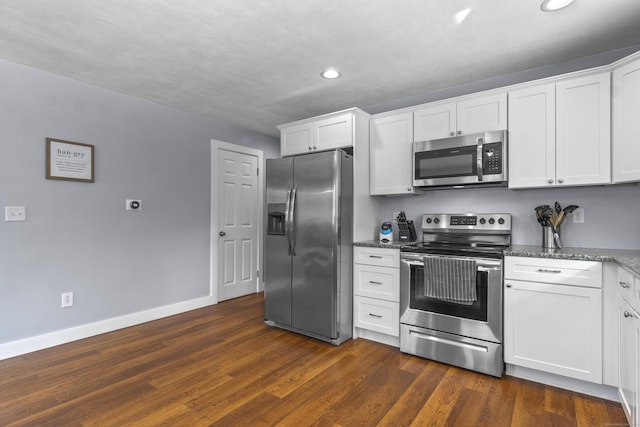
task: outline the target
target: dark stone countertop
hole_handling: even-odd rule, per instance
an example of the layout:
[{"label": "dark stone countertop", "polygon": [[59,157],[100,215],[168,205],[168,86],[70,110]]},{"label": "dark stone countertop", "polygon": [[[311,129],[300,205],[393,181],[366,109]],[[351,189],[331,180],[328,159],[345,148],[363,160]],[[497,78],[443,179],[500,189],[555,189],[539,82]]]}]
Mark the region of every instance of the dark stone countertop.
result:
[{"label": "dark stone countertop", "polygon": [[370,240],[367,241],[354,242],[353,246],[364,247],[382,248],[393,249],[399,249],[404,246],[410,243],[406,242],[395,241],[395,240],[388,244],[384,244],[377,240]]},{"label": "dark stone countertop", "polygon": [[537,246],[514,245],[504,251],[505,256],[511,256],[532,257],[558,259],[577,260],[608,262],[615,262],[635,275],[640,279],[640,250],[628,250],[593,248],[577,248],[547,249]]}]

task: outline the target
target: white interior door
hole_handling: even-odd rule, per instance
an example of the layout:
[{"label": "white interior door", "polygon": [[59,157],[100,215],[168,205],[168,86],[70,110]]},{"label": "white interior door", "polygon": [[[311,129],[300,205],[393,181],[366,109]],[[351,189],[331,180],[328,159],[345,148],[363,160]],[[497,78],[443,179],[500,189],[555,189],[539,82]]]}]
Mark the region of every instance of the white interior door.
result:
[{"label": "white interior door", "polygon": [[218,148],[217,177],[217,215],[218,221],[217,240],[217,274],[218,300],[221,301],[257,292],[258,288],[258,277],[259,211],[258,156]]}]

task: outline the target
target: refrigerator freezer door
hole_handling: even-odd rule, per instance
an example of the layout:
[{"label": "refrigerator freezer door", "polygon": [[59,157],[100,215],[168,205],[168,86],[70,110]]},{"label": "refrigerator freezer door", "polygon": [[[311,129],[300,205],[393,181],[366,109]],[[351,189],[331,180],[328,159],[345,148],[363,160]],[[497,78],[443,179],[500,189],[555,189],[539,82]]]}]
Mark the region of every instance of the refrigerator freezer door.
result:
[{"label": "refrigerator freezer door", "polygon": [[294,172],[295,202],[293,206],[294,233],[295,239],[292,272],[292,326],[296,329],[335,339],[338,334],[337,297],[338,287],[338,254],[340,195],[340,166],[341,153],[336,151],[296,157],[294,161]]},{"label": "refrigerator freezer door", "polygon": [[[288,253],[289,241],[289,233],[273,234],[265,233],[265,253],[264,257],[265,267],[265,320],[273,321],[286,325],[291,325],[291,257]],[[279,159],[268,159],[266,165],[266,180],[267,184],[266,195],[266,204],[275,208],[279,207],[281,212],[283,205],[285,209],[289,205],[288,198],[292,190],[293,170],[293,157]],[[264,228],[268,230],[268,223]]]}]

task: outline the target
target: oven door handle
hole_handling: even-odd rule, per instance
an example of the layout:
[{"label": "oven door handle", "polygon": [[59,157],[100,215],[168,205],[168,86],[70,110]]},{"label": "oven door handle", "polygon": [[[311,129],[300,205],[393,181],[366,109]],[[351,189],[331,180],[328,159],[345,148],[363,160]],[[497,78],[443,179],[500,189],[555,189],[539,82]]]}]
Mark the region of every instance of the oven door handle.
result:
[{"label": "oven door handle", "polygon": [[435,342],[442,343],[466,349],[488,353],[488,347],[465,343],[451,340],[443,338],[424,334],[411,330],[409,335],[413,335],[417,338]]},{"label": "oven door handle", "polygon": [[491,267],[481,266],[477,266],[477,270],[480,271],[484,272],[495,271],[500,271],[501,269],[501,267],[497,266]]},{"label": "oven door handle", "polygon": [[[494,266],[489,266],[477,265],[477,271],[484,272],[496,271],[500,271],[502,266],[498,265]],[[410,266],[424,266],[424,262],[421,260],[414,260],[403,258],[402,262]]]}]

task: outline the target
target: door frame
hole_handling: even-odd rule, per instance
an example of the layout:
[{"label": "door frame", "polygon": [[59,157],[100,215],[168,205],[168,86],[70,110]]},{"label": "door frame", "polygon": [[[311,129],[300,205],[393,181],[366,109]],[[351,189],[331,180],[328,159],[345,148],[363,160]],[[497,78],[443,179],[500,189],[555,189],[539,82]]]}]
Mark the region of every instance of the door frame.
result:
[{"label": "door frame", "polygon": [[256,288],[256,292],[260,292],[264,289],[263,266],[263,228],[265,176],[265,165],[264,154],[262,150],[247,147],[213,139],[211,141],[211,185],[210,208],[211,221],[210,224],[210,295],[217,304],[219,301],[218,288],[217,284],[218,268],[218,238],[219,222],[217,205],[218,197],[218,187],[217,168],[219,156],[219,150],[224,150],[257,157],[258,172],[257,177],[258,181],[257,234],[256,256],[258,269],[258,274]]}]

